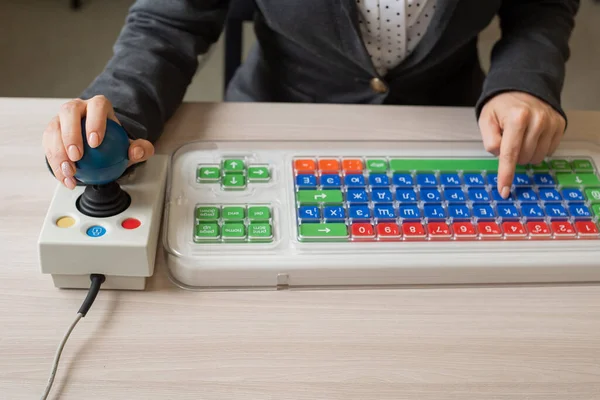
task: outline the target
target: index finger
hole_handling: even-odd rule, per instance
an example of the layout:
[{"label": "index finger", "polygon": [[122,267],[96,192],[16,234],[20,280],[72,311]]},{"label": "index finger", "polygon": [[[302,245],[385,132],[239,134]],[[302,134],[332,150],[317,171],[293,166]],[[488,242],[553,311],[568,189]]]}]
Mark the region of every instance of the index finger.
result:
[{"label": "index finger", "polygon": [[502,137],[499,156],[498,177],[497,187],[500,194],[504,199],[508,198],[514,177],[515,171],[523,141],[524,134],[527,127],[523,120],[516,118],[510,120],[505,124]]}]

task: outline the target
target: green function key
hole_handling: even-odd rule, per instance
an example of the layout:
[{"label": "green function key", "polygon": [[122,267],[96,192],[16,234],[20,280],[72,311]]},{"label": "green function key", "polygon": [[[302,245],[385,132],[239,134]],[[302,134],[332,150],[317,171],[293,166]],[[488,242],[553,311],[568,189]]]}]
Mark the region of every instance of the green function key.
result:
[{"label": "green function key", "polygon": [[566,160],[560,159],[554,159],[556,160],[551,160],[551,166],[553,170],[558,171],[571,171],[570,163]]},{"label": "green function key", "polygon": [[272,233],[272,226],[268,223],[252,223],[248,225],[248,236],[249,240],[262,241],[271,240],[273,236]]},{"label": "green function key", "polygon": [[223,207],[223,219],[226,221],[238,221],[243,220],[245,216],[245,212],[244,207],[233,206]]},{"label": "green function key", "polygon": [[542,161],[540,164],[530,165],[530,167],[533,171],[538,172],[545,172],[549,171],[550,168],[547,162],[546,161]]},{"label": "green function key", "polygon": [[222,228],[222,236],[224,240],[241,240],[245,239],[246,235],[246,229],[244,223],[225,223]]},{"label": "green function key", "polygon": [[225,159],[223,163],[223,168],[225,172],[242,172],[245,168],[244,161],[240,159]]},{"label": "green function key", "polygon": [[197,171],[197,180],[200,182],[215,182],[219,181],[220,177],[220,169],[217,167],[200,167]]},{"label": "green function key", "polygon": [[368,160],[367,161],[367,168],[369,172],[374,173],[378,173],[387,172],[388,168],[388,163],[386,160],[378,159],[370,159]]},{"label": "green function key", "polygon": [[563,186],[570,187],[589,186],[600,185],[600,181],[596,175],[591,173],[582,173],[578,174],[572,173],[556,173],[557,183]]},{"label": "green function key", "polygon": [[600,216],[600,203],[598,204],[593,204],[592,206],[592,210],[595,216]]},{"label": "green function key", "polygon": [[269,168],[265,166],[250,166],[248,169],[248,179],[251,181],[255,181],[262,182],[267,181],[270,179],[270,175]]},{"label": "green function key", "polygon": [[343,193],[339,190],[301,190],[297,192],[297,201],[301,204],[339,204],[343,202]]},{"label": "green function key", "polygon": [[220,211],[218,207],[206,206],[201,206],[203,207],[198,207],[196,210],[196,215],[197,219],[202,220],[217,220],[220,216]]},{"label": "green function key", "polygon": [[246,185],[246,178],[244,175],[235,173],[226,173],[223,178],[223,187],[230,189],[243,189]]},{"label": "green function key", "polygon": [[[498,160],[493,158],[487,159],[392,159],[390,162],[390,167],[393,172],[404,172],[414,170],[418,172],[425,172],[438,170],[442,172],[451,172],[461,170],[467,172],[478,172],[483,170],[492,172],[498,170]],[[525,166],[517,165],[516,171],[525,171]]]},{"label": "green function key", "polygon": [[299,225],[300,240],[343,240],[348,238],[348,230],[346,224],[342,223],[308,223]]},{"label": "green function key", "polygon": [[263,206],[252,206],[248,208],[248,218],[252,221],[266,221],[270,219],[271,215],[271,213],[269,207]]},{"label": "green function key", "polygon": [[594,203],[600,203],[600,188],[586,188],[585,191],[586,198],[591,202]]},{"label": "green function key", "polygon": [[195,241],[207,241],[214,240],[218,239],[219,235],[219,225],[216,223],[200,223],[195,226]]},{"label": "green function key", "polygon": [[573,170],[577,172],[593,172],[594,170],[592,163],[588,160],[574,160],[572,163]]}]

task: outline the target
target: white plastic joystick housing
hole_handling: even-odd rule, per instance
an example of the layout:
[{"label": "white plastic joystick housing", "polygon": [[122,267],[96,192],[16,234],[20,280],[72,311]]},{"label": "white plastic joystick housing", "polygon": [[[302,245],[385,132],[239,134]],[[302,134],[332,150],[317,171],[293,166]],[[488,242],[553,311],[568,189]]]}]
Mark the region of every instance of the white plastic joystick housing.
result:
[{"label": "white plastic joystick housing", "polygon": [[76,179],[83,184],[71,190],[58,183],[43,224],[38,243],[40,261],[42,273],[52,275],[55,286],[61,288],[89,288],[89,275],[93,273],[103,274],[107,277],[102,289],[120,289],[141,290],[145,288],[147,278],[153,275],[163,205],[168,157],[156,154],[128,175],[122,176],[128,165],[129,139],[124,129],[112,120],[107,120],[107,128],[101,145],[93,149],[86,142],[85,119],[81,124],[84,147],[83,157],[76,164]]}]

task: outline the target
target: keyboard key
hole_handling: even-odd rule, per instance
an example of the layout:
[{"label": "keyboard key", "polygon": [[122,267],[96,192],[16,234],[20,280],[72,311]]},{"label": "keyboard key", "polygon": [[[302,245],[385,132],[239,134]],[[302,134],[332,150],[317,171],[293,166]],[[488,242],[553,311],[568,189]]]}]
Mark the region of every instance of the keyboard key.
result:
[{"label": "keyboard key", "polygon": [[248,209],[248,218],[252,221],[268,221],[271,217],[271,212],[269,207],[263,206],[250,206]]},{"label": "keyboard key", "polygon": [[248,169],[248,179],[253,182],[265,182],[269,180],[270,178],[270,174],[269,167],[267,166],[250,166]]},{"label": "keyboard key", "polygon": [[485,186],[485,182],[483,176],[480,174],[465,174],[464,177],[465,185],[473,187],[478,186]]},{"label": "keyboard key", "polygon": [[317,179],[315,175],[301,174],[296,177],[296,185],[301,189],[316,189],[317,183]]},{"label": "keyboard key", "polygon": [[585,189],[585,195],[587,199],[594,203],[600,202],[600,188],[587,188],[589,189]]},{"label": "keyboard key", "polygon": [[243,172],[245,168],[245,165],[243,160],[239,159],[228,159],[223,161],[223,168],[224,172],[239,173]]},{"label": "keyboard key", "polygon": [[346,224],[342,223],[313,223],[309,224],[301,224],[299,227],[300,240],[323,239],[344,239],[348,238],[348,230]]},{"label": "keyboard key", "polygon": [[423,189],[420,191],[421,199],[422,201],[427,202],[441,202],[442,198],[440,192],[436,189]]},{"label": "keyboard key", "polygon": [[414,181],[411,175],[409,174],[394,174],[392,178],[393,180],[393,184],[399,187],[411,187],[414,185]]},{"label": "keyboard key", "polygon": [[444,191],[444,195],[445,199],[449,202],[461,202],[461,203],[466,201],[466,197],[464,193],[461,189],[445,189]]},{"label": "keyboard key", "polygon": [[446,239],[451,237],[451,231],[448,225],[444,222],[432,222],[428,224],[428,228],[429,236],[433,239]]},{"label": "keyboard key", "polygon": [[[490,158],[474,159],[460,159],[456,158],[442,159],[413,158],[411,159],[392,159],[390,162],[390,168],[394,171],[433,171],[438,170],[442,172],[452,172],[456,171],[477,172],[486,170],[491,171],[498,171],[498,159],[491,157]],[[518,171],[525,170],[524,166],[516,165]]]},{"label": "keyboard key", "polygon": [[539,190],[539,195],[541,199],[541,200],[548,201],[561,201],[562,199],[560,195],[556,189],[548,189],[544,188]]},{"label": "keyboard key", "polygon": [[528,219],[536,219],[543,218],[545,214],[540,206],[536,204],[524,204],[521,209],[523,216],[527,218]]},{"label": "keyboard key", "polygon": [[574,227],[569,222],[565,221],[555,221],[551,223],[551,227],[555,237],[573,237],[576,235]]},{"label": "keyboard key", "polygon": [[344,181],[346,185],[350,188],[364,187],[365,185],[365,179],[363,175],[357,174],[353,174],[349,175],[346,175]]},{"label": "keyboard key", "polygon": [[452,225],[454,233],[457,239],[470,239],[476,237],[476,232],[474,227],[471,222],[454,222]]},{"label": "keyboard key", "polygon": [[515,191],[516,196],[518,201],[525,202],[534,202],[538,200],[538,197],[536,193],[532,188],[526,187],[518,187]]},{"label": "keyboard key", "polygon": [[374,213],[374,217],[378,219],[379,220],[385,220],[394,219],[396,216],[394,207],[391,205],[384,205],[378,204],[376,205],[375,205],[373,213]]},{"label": "keyboard key", "polygon": [[375,203],[389,203],[393,202],[393,200],[392,193],[387,189],[373,189],[372,192],[372,201]]},{"label": "keyboard key", "polygon": [[513,180],[513,184],[516,186],[527,186],[531,185],[531,181],[530,177],[526,174],[515,174]]},{"label": "keyboard key", "polygon": [[365,239],[369,238],[374,238],[375,236],[374,230],[372,225],[368,223],[356,223],[351,225],[351,232],[353,237]]},{"label": "keyboard key", "polygon": [[592,163],[588,160],[574,160],[572,163],[572,167],[575,172],[593,172],[594,170]]},{"label": "keyboard key", "polygon": [[474,205],[473,208],[473,213],[476,218],[484,220],[485,219],[491,219],[495,218],[495,214],[493,208],[489,205]]},{"label": "keyboard key", "polygon": [[418,174],[417,177],[417,184],[423,187],[436,187],[437,185],[437,180],[434,174]]},{"label": "keyboard key", "polygon": [[407,222],[402,225],[402,231],[404,236],[408,239],[416,239],[425,237],[425,229],[421,223],[417,222]]},{"label": "keyboard key", "polygon": [[532,238],[546,238],[551,236],[551,232],[550,229],[546,223],[541,221],[531,221],[527,222],[526,226],[529,233]]},{"label": "keyboard key", "polygon": [[349,217],[352,219],[357,220],[361,220],[370,219],[371,217],[371,211],[369,207],[365,205],[351,205],[349,208]]},{"label": "keyboard key", "polygon": [[549,166],[547,162],[546,161],[542,161],[540,164],[532,165],[530,165],[530,167],[533,171],[540,172],[545,172],[549,171]]},{"label": "keyboard key", "polygon": [[398,225],[394,223],[379,223],[376,228],[377,232],[377,236],[383,239],[392,239],[401,237],[400,230]]},{"label": "keyboard key", "polygon": [[594,222],[590,221],[576,221],[575,223],[575,227],[577,231],[581,237],[598,237],[599,235],[599,231],[597,226]]},{"label": "keyboard key", "polygon": [[272,226],[268,223],[263,222],[261,223],[250,223],[248,226],[248,236],[249,240],[254,241],[267,241],[273,238],[272,231]]},{"label": "keyboard key", "polygon": [[478,223],[478,229],[482,238],[498,238],[502,236],[501,230],[497,223],[493,222],[483,221]]},{"label": "keyboard key", "polygon": [[222,228],[222,234],[223,240],[232,240],[230,241],[243,240],[246,236],[246,226],[242,223],[225,223]]},{"label": "keyboard key", "polygon": [[456,187],[461,185],[461,181],[459,175],[457,174],[441,174],[440,177],[440,183],[446,187]]},{"label": "keyboard key", "polygon": [[223,208],[222,213],[223,219],[226,221],[240,221],[244,219],[245,217],[245,209],[244,207],[234,206],[228,206]]},{"label": "keyboard key", "polygon": [[296,193],[297,198],[297,202],[301,204],[317,204],[321,203],[326,204],[338,204],[343,202],[343,195],[341,190],[301,190]]},{"label": "keyboard key", "polygon": [[502,223],[502,228],[507,238],[522,238],[526,236],[526,232],[524,227],[520,222],[508,221]]},{"label": "keyboard key", "polygon": [[421,217],[421,213],[419,208],[415,205],[401,205],[399,208],[399,216],[404,219],[418,219]]},{"label": "keyboard key", "polygon": [[545,211],[548,216],[552,219],[565,218],[568,216],[567,212],[563,206],[559,204],[553,203],[549,204],[546,204]]},{"label": "keyboard key", "polygon": [[497,206],[498,216],[504,219],[514,219],[519,217],[519,213],[515,205],[499,205]]},{"label": "keyboard key", "polygon": [[196,212],[196,217],[198,220],[209,221],[215,221],[219,219],[220,215],[220,211],[219,207],[205,206],[201,207],[197,207]]},{"label": "keyboard key", "polygon": [[195,226],[195,241],[211,241],[215,240],[219,237],[220,233],[219,225],[216,223],[209,223],[201,222]]},{"label": "keyboard key", "polygon": [[439,205],[425,204],[424,209],[424,213],[426,218],[430,220],[436,220],[445,219],[446,217],[446,213],[443,207]]},{"label": "keyboard key", "polygon": [[320,220],[321,216],[320,209],[316,206],[301,206],[298,211],[300,220],[303,222],[318,221]]},{"label": "keyboard key", "polygon": [[222,184],[224,188],[229,189],[243,189],[246,185],[246,176],[240,173],[224,173]]},{"label": "keyboard key", "polygon": [[416,192],[412,189],[398,189],[396,192],[396,197],[399,202],[407,203],[416,202],[417,202],[417,196]]},{"label": "keyboard key", "polygon": [[492,192],[492,199],[497,202],[500,203],[510,203],[514,202],[515,199],[515,195],[512,191],[506,199],[503,198],[500,193],[496,187],[493,187]]},{"label": "keyboard key", "polygon": [[370,173],[385,173],[388,169],[388,164],[386,160],[380,159],[369,159],[371,160],[367,160],[367,168]]},{"label": "keyboard key", "polygon": [[365,189],[349,189],[347,193],[347,201],[350,203],[367,203],[368,201],[368,195]]},{"label": "keyboard key", "polygon": [[362,173],[363,169],[363,164],[361,160],[357,159],[346,159],[342,161],[343,170],[347,173]]},{"label": "keyboard key", "polygon": [[487,184],[492,186],[496,186],[497,188],[498,181],[498,177],[497,173],[490,173],[488,174],[487,175]]},{"label": "keyboard key", "polygon": [[341,187],[341,178],[339,175],[335,174],[325,174],[321,176],[321,184],[324,189],[336,189]]},{"label": "keyboard key", "polygon": [[549,174],[534,174],[534,182],[536,185],[543,186],[551,186],[555,185],[555,183],[553,177]]},{"label": "keyboard key", "polygon": [[449,205],[448,208],[448,212],[450,217],[456,220],[465,219],[471,218],[470,217],[470,213],[468,207],[465,205]]},{"label": "keyboard key", "polygon": [[551,168],[556,171],[571,171],[571,167],[568,161],[560,159],[556,159],[551,161]]},{"label": "keyboard key", "polygon": [[325,222],[340,220],[344,220],[346,216],[345,214],[345,210],[343,207],[339,206],[326,206],[323,211]]},{"label": "keyboard key", "polygon": [[302,173],[314,173],[316,169],[316,163],[314,160],[310,159],[301,159],[299,160],[295,160],[295,161],[294,165],[297,172]]},{"label": "keyboard key", "polygon": [[369,184],[374,187],[385,187],[389,186],[389,178],[387,175],[383,174],[373,174],[369,176]]},{"label": "keyboard key", "polygon": [[576,219],[588,219],[592,217],[592,215],[588,207],[582,204],[570,204],[569,207],[569,213]]},{"label": "keyboard key", "polygon": [[206,166],[208,167],[202,167],[198,169],[197,176],[198,181],[203,182],[218,182],[220,178],[220,167]]},{"label": "keyboard key", "polygon": [[568,201],[584,201],[585,199],[582,192],[578,189],[563,189],[562,194],[563,198]]},{"label": "keyboard key", "polygon": [[591,173],[557,173],[556,177],[558,184],[567,187],[592,186],[596,185],[600,185],[600,180],[595,174]]},{"label": "keyboard key", "polygon": [[592,206],[592,210],[594,214],[595,215],[600,217],[600,204],[593,204]]},{"label": "keyboard key", "polygon": [[487,191],[483,189],[469,189],[468,192],[468,196],[471,201],[479,203],[485,202],[489,202],[490,201],[490,197]]},{"label": "keyboard key", "polygon": [[340,167],[339,165],[339,161],[335,159],[320,159],[318,163],[319,168],[321,172],[338,172]]}]

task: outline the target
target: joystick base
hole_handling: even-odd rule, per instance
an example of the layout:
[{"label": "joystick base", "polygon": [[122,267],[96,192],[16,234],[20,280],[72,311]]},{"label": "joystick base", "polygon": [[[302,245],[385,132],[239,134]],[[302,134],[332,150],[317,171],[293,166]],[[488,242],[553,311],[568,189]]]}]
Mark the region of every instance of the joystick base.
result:
[{"label": "joystick base", "polygon": [[76,205],[77,209],[83,214],[90,217],[101,218],[107,218],[124,212],[131,205],[131,198],[128,193],[121,189],[117,181],[102,185],[91,185],[86,187],[83,194],[78,199]]}]

